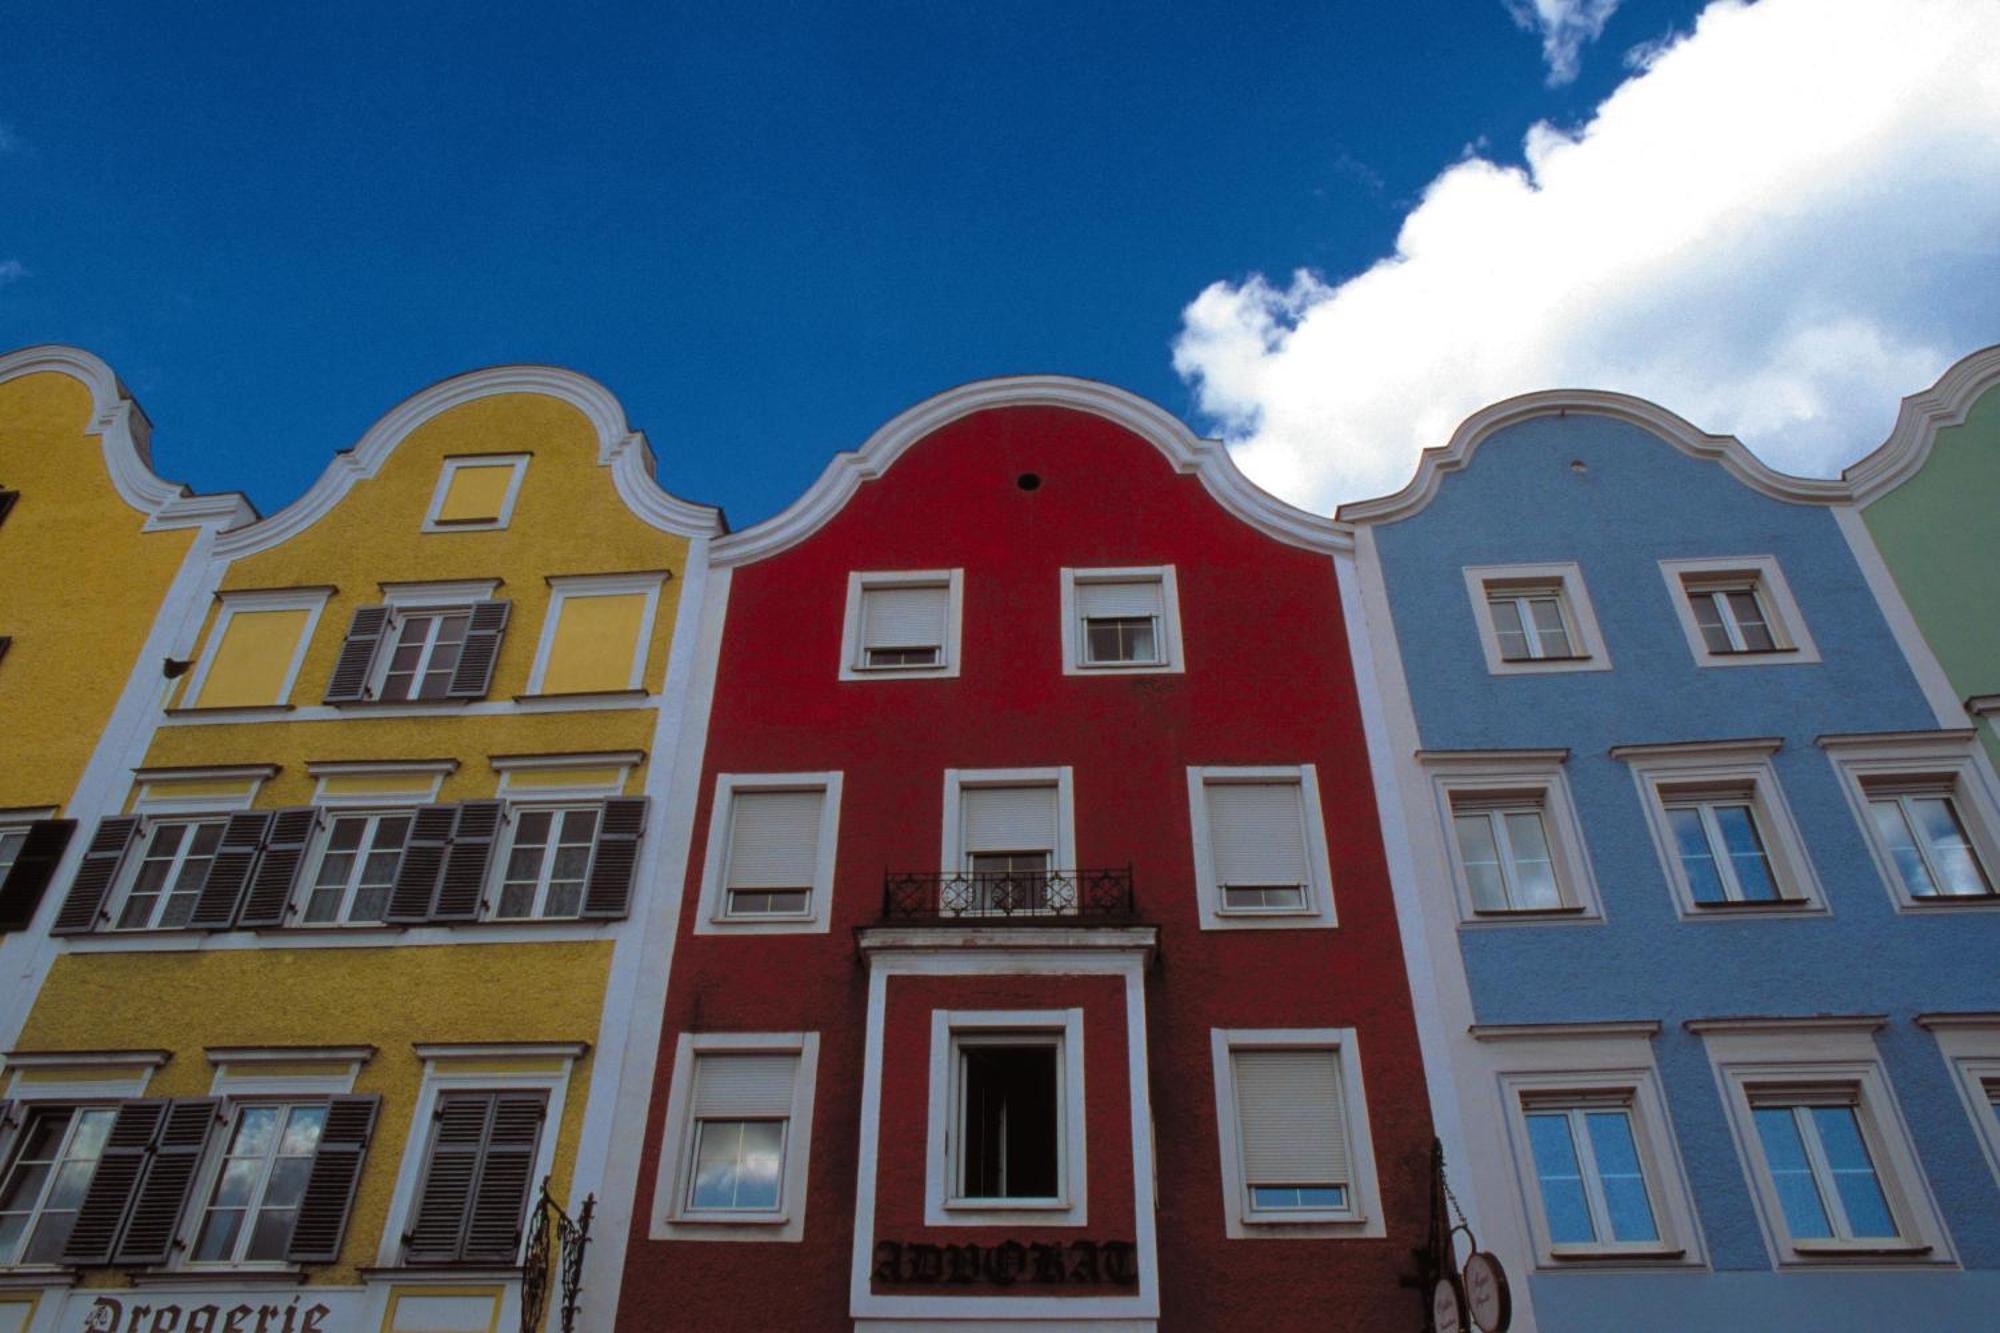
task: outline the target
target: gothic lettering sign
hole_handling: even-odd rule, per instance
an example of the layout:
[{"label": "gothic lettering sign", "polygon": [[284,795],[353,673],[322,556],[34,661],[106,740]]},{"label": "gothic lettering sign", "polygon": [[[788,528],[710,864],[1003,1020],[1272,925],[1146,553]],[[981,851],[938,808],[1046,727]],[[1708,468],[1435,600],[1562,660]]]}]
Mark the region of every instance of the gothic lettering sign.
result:
[{"label": "gothic lettering sign", "polygon": [[240,1291],[173,1295],[127,1292],[114,1295],[80,1291],[70,1297],[60,1328],[78,1333],[346,1333],[355,1327],[359,1308],[349,1293],[329,1293],[323,1300],[315,1296]]},{"label": "gothic lettering sign", "polygon": [[992,1286],[1137,1285],[1137,1247],[1133,1242],[1084,1240],[1061,1243],[1025,1243],[1009,1239],[995,1244],[942,1245],[885,1240],[875,1244],[872,1280],[886,1285],[911,1286],[987,1284]]}]

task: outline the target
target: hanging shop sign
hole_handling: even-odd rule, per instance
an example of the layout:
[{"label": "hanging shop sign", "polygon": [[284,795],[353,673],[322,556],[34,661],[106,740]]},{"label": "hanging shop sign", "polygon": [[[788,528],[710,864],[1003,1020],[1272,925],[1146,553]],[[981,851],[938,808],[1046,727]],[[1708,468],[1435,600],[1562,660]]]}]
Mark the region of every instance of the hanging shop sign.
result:
[{"label": "hanging shop sign", "polygon": [[[1481,1249],[1446,1181],[1442,1145],[1434,1139],[1432,1149],[1431,1217],[1427,1247],[1418,1252],[1421,1268],[1419,1284],[1428,1294],[1427,1327],[1430,1333],[1505,1333],[1511,1327],[1511,1293],[1502,1263],[1491,1253]],[[1458,1237],[1465,1237],[1467,1257],[1460,1263]]]},{"label": "hanging shop sign", "polygon": [[57,1328],[67,1333],[348,1333],[361,1327],[362,1292],[332,1291],[284,1295],[273,1291],[239,1290],[78,1292],[70,1293]]}]

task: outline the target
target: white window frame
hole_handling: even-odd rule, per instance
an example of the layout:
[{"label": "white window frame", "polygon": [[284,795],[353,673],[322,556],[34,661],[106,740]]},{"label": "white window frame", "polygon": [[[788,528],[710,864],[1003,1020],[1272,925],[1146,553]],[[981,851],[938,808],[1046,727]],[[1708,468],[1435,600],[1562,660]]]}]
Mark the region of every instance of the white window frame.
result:
[{"label": "white window frame", "polygon": [[[414,818],[418,805],[398,802],[395,797],[383,796],[367,801],[350,800],[321,810],[319,827],[315,829],[306,862],[298,879],[286,924],[291,927],[317,930],[382,929],[386,921],[351,921],[345,918],[357,886],[351,882],[342,891],[342,911],[333,921],[308,923],[306,914],[320,869],[329,852],[334,825],[341,819],[361,818],[378,821],[383,818],[403,817]],[[357,852],[356,871],[365,863],[368,854],[365,849]],[[411,827],[406,831],[404,848],[398,852],[398,865],[407,846]],[[372,828],[364,832],[365,837],[372,836]]]},{"label": "white window frame", "polygon": [[[927,1117],[925,1213],[926,1226],[1085,1226],[1088,1221],[1088,1178],[1082,1008],[1005,1011],[932,1010]],[[959,1178],[960,1122],[960,1053],[965,1047],[962,1037],[974,1042],[1019,1038],[1022,1045],[1047,1043],[1056,1048],[1057,1104],[1062,1123],[1057,1127],[1059,1195],[1052,1199],[964,1199],[957,1196],[954,1183]]]},{"label": "white window frame", "polygon": [[[1190,809],[1192,850],[1201,927],[1208,930],[1251,929],[1323,929],[1337,926],[1327,836],[1315,765],[1309,763],[1295,766],[1190,766],[1187,770]],[[1305,825],[1304,857],[1308,878],[1303,906],[1295,909],[1231,909],[1224,906],[1212,851],[1207,799],[1208,785],[1234,783],[1257,784],[1297,782]]]},{"label": "white window frame", "polygon": [[[1468,566],[1462,572],[1489,675],[1520,675],[1609,670],[1613,665],[1578,563],[1561,562]],[[1571,640],[1572,655],[1564,658],[1505,659],[1489,604],[1493,597],[1508,594],[1555,596]]]},{"label": "white window frame", "polygon": [[[400,703],[443,703],[445,698],[384,700],[383,690],[404,621],[408,615],[442,615],[457,612],[469,613],[475,603],[492,599],[501,581],[496,579],[443,583],[383,585],[384,603],[390,611],[370,674],[368,697],[373,701]],[[416,674],[419,683],[435,646],[434,638],[426,646]]]},{"label": "white window frame", "polygon": [[[559,837],[562,813],[590,809],[596,814],[591,847],[602,836],[604,815],[602,798],[537,793],[513,798],[504,805],[501,829],[497,829],[482,891],[482,904],[479,921],[515,925],[539,922],[578,923],[581,919],[582,897],[578,914],[546,916],[541,909],[546,905],[557,842],[545,844],[533,900],[534,910],[522,916],[498,916],[503,889],[522,814],[540,811],[551,812],[550,839]],[[588,896],[588,860],[581,892]]]},{"label": "white window frame", "polygon": [[[1823,890],[1771,760],[1783,743],[1773,738],[1747,740],[1616,746],[1609,753],[1630,766],[1664,874],[1680,918],[1688,921],[1728,919],[1749,915],[1795,916],[1824,914],[1828,911]],[[1681,861],[1667,808],[1689,801],[1725,801],[1749,804],[1781,897],[1777,901],[1728,901],[1722,904],[1697,904]]]},{"label": "white window frame", "polygon": [[[1175,565],[1115,568],[1061,568],[1060,577],[1061,636],[1063,675],[1130,674],[1179,674],[1185,671]],[[1086,625],[1080,611],[1078,584],[1133,584],[1150,583],[1159,587],[1162,611],[1155,629],[1157,660],[1143,662],[1096,662],[1088,660]]]},{"label": "white window frame", "polygon": [[[1772,1260],[1780,1269],[1859,1263],[1953,1264],[1957,1258],[1873,1040],[1884,1020],[1871,1018],[1693,1020],[1686,1025],[1704,1039]],[[1760,1101],[1823,1093],[1832,1088],[1852,1096],[1860,1129],[1881,1189],[1900,1234],[1895,1240],[1793,1240],[1789,1231],[1751,1111]]]},{"label": "white window frame", "polygon": [[[704,858],[700,908],[694,926],[695,934],[763,934],[824,933],[828,932],[837,858],[843,775],[841,771],[801,773],[718,773],[709,812],[708,839]],[[823,797],[808,910],[797,914],[729,915],[727,874],[737,792],[808,792],[817,790]]]},{"label": "white window frame", "polygon": [[[950,678],[960,675],[964,572],[962,568],[925,570],[852,572],[848,575],[839,676],[842,681]],[[880,588],[942,586],[946,594],[945,642],[941,646],[941,661],[936,666],[869,666],[862,663],[862,603],[864,591]]]},{"label": "white window frame", "polygon": [[[1225,1233],[1229,1239],[1283,1239],[1384,1237],[1386,1233],[1372,1146],[1372,1137],[1356,1028],[1311,1029],[1210,1029]],[[1337,1055],[1350,1169],[1347,1207],[1337,1210],[1254,1211],[1249,1208],[1232,1052],[1262,1049],[1328,1050]]]},{"label": "white window frame", "polygon": [[[1801,664],[1821,661],[1818,650],[1776,557],[1769,554],[1731,557],[1661,560],[1659,564],[1678,621],[1698,667]],[[1777,648],[1756,652],[1714,652],[1707,645],[1694,612],[1689,584],[1716,584],[1738,582],[1751,584]]]},{"label": "white window frame", "polygon": [[[377,1266],[405,1268],[402,1238],[414,1221],[417,1192],[429,1162],[438,1097],[447,1092],[545,1091],[545,1116],[530,1180],[536,1186],[552,1173],[563,1124],[565,1101],[575,1062],[588,1048],[582,1043],[471,1043],[463,1045],[416,1043],[415,1055],[424,1062],[423,1076],[407,1130],[394,1191],[378,1247]],[[556,1069],[524,1068],[517,1072],[486,1072],[462,1068],[463,1064],[488,1065],[496,1062],[527,1065],[559,1064]],[[528,1208],[534,1207],[532,1188]]]},{"label": "white window frame", "polygon": [[[811,1150],[819,1034],[814,1032],[776,1033],[683,1033],[677,1041],[649,1227],[650,1239],[802,1242],[809,1194],[807,1183]],[[784,1140],[784,1169],[778,1210],[766,1213],[726,1214],[690,1209],[686,1204],[695,1140],[692,1100],[696,1056],[717,1054],[794,1054],[797,1059],[792,1106]]]},{"label": "white window frame", "polygon": [[557,635],[564,605],[571,598],[644,594],[646,598],[625,690],[644,691],[661,590],[668,575],[655,571],[623,574],[549,576],[550,593],[535,657],[526,687],[528,697],[542,696],[543,684]]},{"label": "white window frame", "polygon": [[[72,1113],[51,1162],[57,1164],[64,1162],[76,1134],[82,1112],[96,1110],[110,1112],[115,1117],[119,1103],[106,1097],[110,1094],[94,1093],[81,1098],[49,1095],[36,1090],[33,1100],[18,1101],[13,1112],[20,1119],[20,1126],[0,1164],[0,1184],[14,1168],[26,1139],[27,1119],[39,1111],[67,1109]],[[43,1220],[58,1172],[51,1169],[46,1175],[32,1206],[27,1212],[28,1221],[19,1238],[23,1251]],[[18,1260],[0,1263],[0,1274],[61,1271],[61,1263],[47,1264]]]},{"label": "white window frame", "polygon": [[329,587],[306,589],[283,589],[217,593],[219,604],[215,619],[180,705],[184,708],[203,708],[202,695],[234,616],[240,612],[285,611],[302,610],[308,612],[283,677],[277,700],[267,704],[228,704],[215,707],[233,709],[288,709],[301,669],[325,607],[334,590]]},{"label": "white window frame", "polygon": [[[330,1096],[349,1089],[330,1086],[337,1081],[352,1082],[317,1076],[296,1079],[224,1080],[219,1069],[214,1094],[225,1097],[220,1127],[212,1131],[198,1167],[169,1263],[176,1271],[201,1274],[284,1273],[301,1271],[301,1264],[282,1258],[266,1260],[230,1259],[200,1261],[193,1258],[202,1224],[211,1207],[218,1180],[226,1163],[229,1144],[245,1107],[263,1106],[295,1107],[326,1103]],[[246,1206],[244,1227],[233,1244],[237,1249],[247,1245],[255,1212],[261,1208],[275,1154],[266,1162],[253,1195],[257,1207]]]},{"label": "white window frame", "polygon": [[1931,1032],[1952,1076],[1995,1179],[2000,1185],[2000,1013],[1939,1014],[1918,1015],[1917,1022]]},{"label": "white window frame", "polygon": [[[1971,728],[1946,731],[1819,736],[1817,743],[1827,753],[1887,891],[1899,911],[1925,913],[2000,909],[2000,785]],[[1911,894],[1875,827],[1868,788],[1873,781],[1935,785],[1936,794],[1949,796],[1995,893],[1988,896],[1951,896],[1921,897]]]},{"label": "white window frame", "polygon": [[[460,455],[445,458],[421,530],[426,533],[500,530],[509,527],[531,454],[523,453],[508,454]],[[472,522],[441,522],[438,518],[456,472],[462,468],[477,468],[511,466],[513,473],[503,499],[499,516],[492,520]]]},{"label": "white window frame", "polygon": [[[53,812],[37,811],[25,816],[15,812],[0,813],[0,841],[12,835],[19,835],[24,845],[27,834],[32,824],[42,819],[53,818]],[[4,881],[13,863],[13,859],[0,861],[0,883]],[[18,847],[13,855],[17,860],[19,852]]]},{"label": "white window frame", "polygon": [[[1504,751],[1423,751],[1416,758],[1430,777],[1462,924],[1482,926],[1516,926],[1528,923],[1559,924],[1602,920],[1604,913],[1583,831],[1566,775],[1567,750]],[[1554,909],[1477,909],[1454,823],[1461,804],[1489,805],[1504,800],[1514,808],[1539,810],[1563,903]]]},{"label": "white window frame", "polygon": [[170,873],[150,912],[154,924],[122,928],[116,925],[129,900],[145,860],[145,851],[156,829],[163,824],[185,824],[213,823],[225,829],[229,814],[243,807],[233,802],[226,807],[189,810],[136,812],[140,818],[102,910],[108,922],[94,928],[95,932],[109,936],[141,937],[162,932],[197,929],[189,925],[163,926],[156,923],[187,856],[193,833],[184,835],[176,851]]},{"label": "white window frame", "polygon": [[963,820],[963,794],[966,789],[1020,787],[1053,789],[1057,805],[1056,846],[1050,850],[1050,872],[1076,869],[1073,768],[1067,766],[1040,768],[994,769],[945,769],[943,776],[943,811],[939,872],[948,877],[967,873]]}]

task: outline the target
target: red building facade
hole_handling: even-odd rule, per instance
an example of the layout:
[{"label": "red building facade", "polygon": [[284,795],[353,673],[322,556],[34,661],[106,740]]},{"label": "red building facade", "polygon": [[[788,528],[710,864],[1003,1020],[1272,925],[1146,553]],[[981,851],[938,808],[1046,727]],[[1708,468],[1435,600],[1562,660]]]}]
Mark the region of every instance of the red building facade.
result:
[{"label": "red building facade", "polygon": [[1419,1298],[1401,1284],[1427,1226],[1429,1109],[1379,833],[1337,573],[1346,545],[1333,524],[1287,508],[1247,485],[1220,450],[1150,404],[1099,384],[1037,377],[967,385],[906,412],[777,519],[717,542],[707,592],[713,683],[699,781],[617,1317],[621,1329],[880,1329],[999,1319],[1098,1328],[1385,1328],[1416,1323]]}]

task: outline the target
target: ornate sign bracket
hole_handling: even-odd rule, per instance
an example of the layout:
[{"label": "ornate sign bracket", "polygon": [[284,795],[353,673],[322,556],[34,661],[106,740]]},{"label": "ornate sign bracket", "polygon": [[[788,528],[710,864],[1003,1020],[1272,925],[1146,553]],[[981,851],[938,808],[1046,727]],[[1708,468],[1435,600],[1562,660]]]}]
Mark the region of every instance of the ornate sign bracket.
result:
[{"label": "ornate sign bracket", "polygon": [[[1426,1245],[1415,1252],[1419,1268],[1419,1285],[1425,1296],[1425,1333],[1505,1333],[1511,1324],[1511,1295],[1504,1269],[1497,1257],[1481,1248],[1448,1185],[1441,1142],[1434,1138],[1431,1150],[1432,1170],[1430,1220]],[[1458,1236],[1466,1241],[1466,1258],[1459,1261]]]},{"label": "ornate sign bracket", "polygon": [[549,1179],[545,1176],[530,1219],[521,1288],[521,1333],[540,1333],[551,1310],[552,1297],[560,1296],[553,1310],[558,1319],[551,1327],[554,1333],[574,1333],[582,1276],[582,1264],[595,1205],[595,1195],[586,1196],[577,1218],[572,1220],[549,1191]]}]

